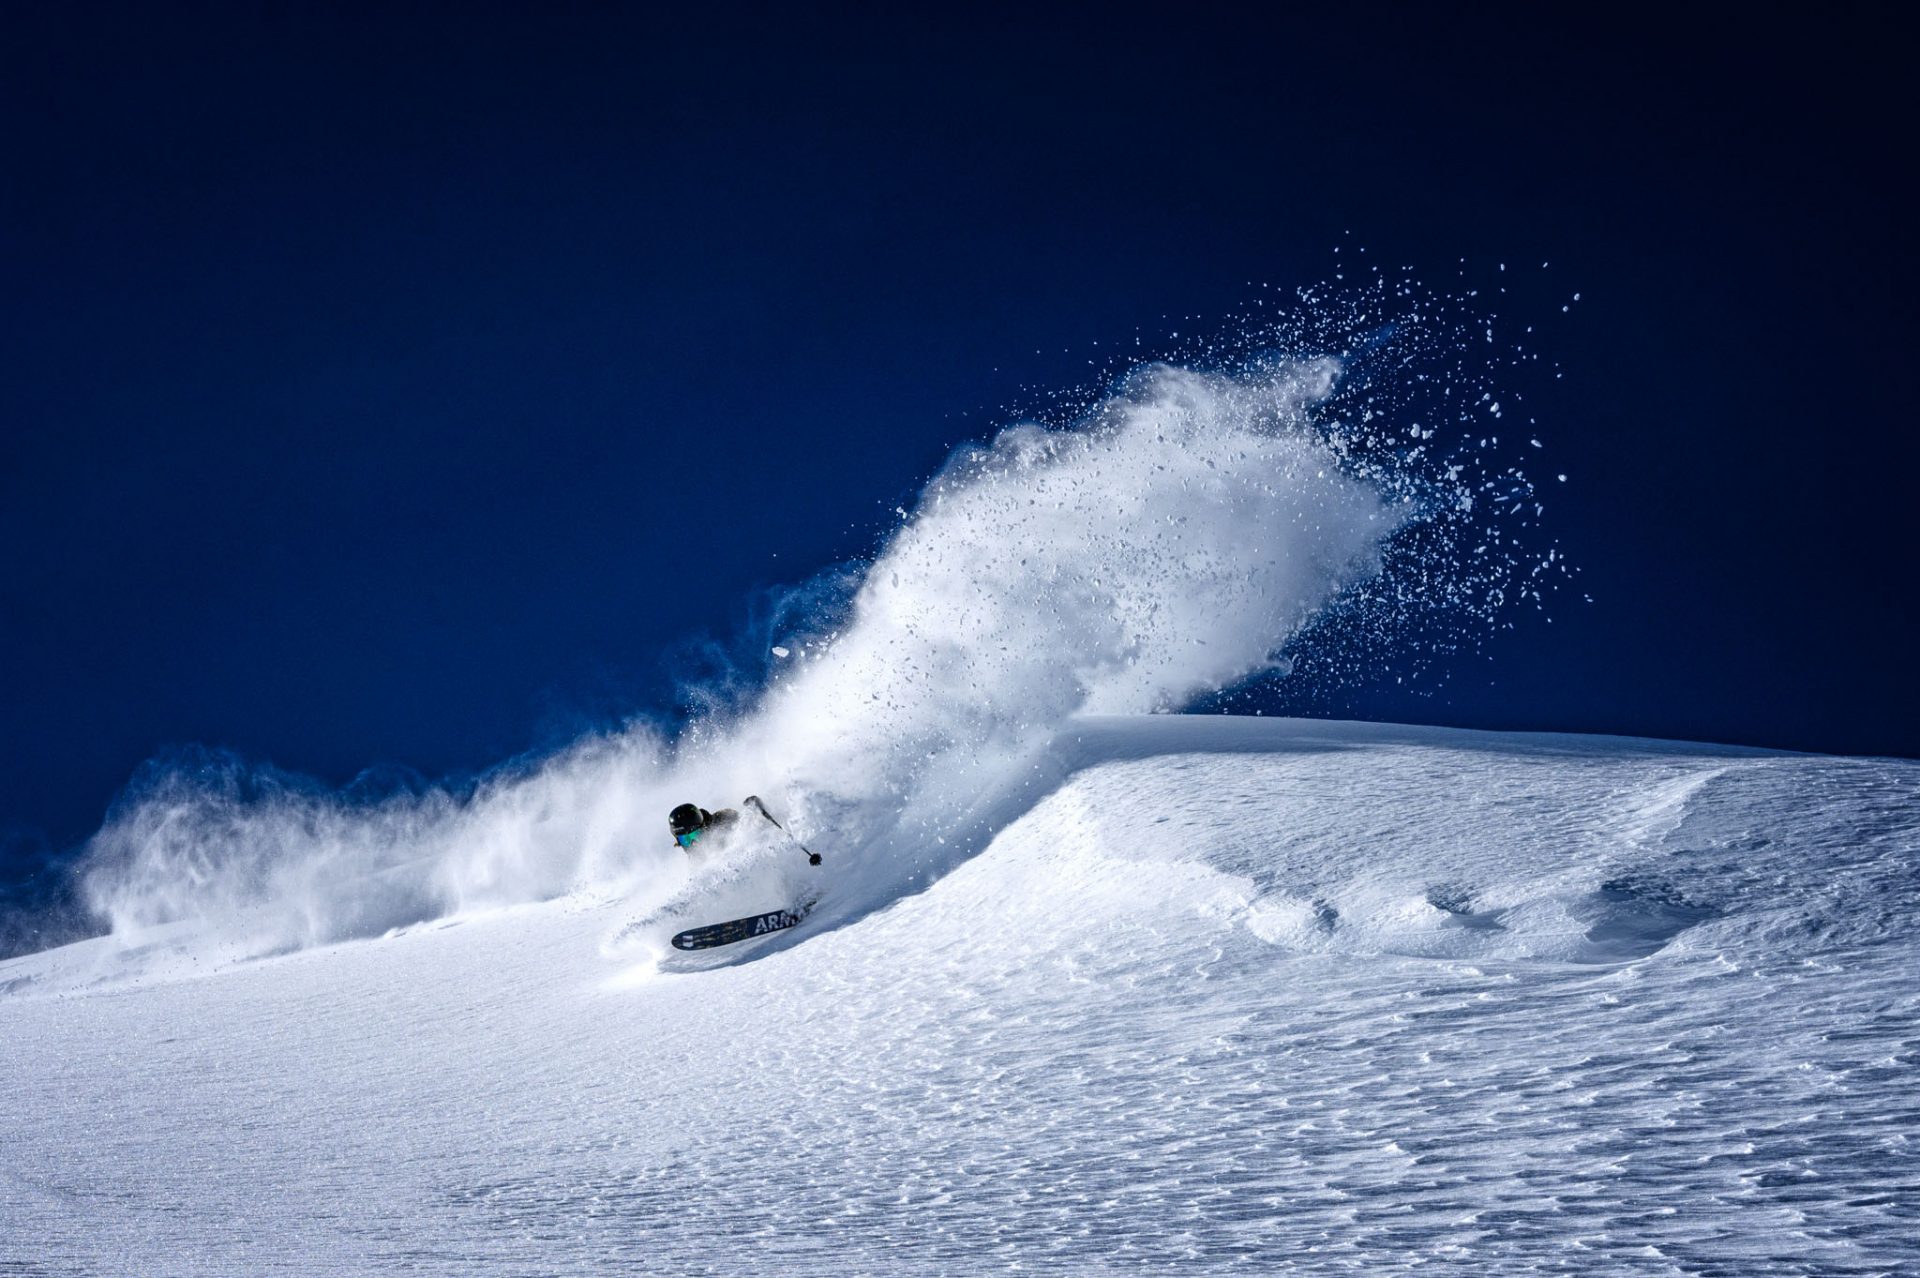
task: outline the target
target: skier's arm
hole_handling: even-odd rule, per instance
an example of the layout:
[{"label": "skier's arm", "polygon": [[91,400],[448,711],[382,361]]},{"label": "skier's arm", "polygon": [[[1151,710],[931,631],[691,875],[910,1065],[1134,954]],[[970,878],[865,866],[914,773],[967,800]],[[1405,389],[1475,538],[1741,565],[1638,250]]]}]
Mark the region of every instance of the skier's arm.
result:
[{"label": "skier's arm", "polygon": [[757,812],[778,829],[803,852],[807,855],[810,865],[818,866],[823,863],[820,855],[809,850],[803,845],[775,819],[758,796],[750,795],[743,800],[743,805]]}]

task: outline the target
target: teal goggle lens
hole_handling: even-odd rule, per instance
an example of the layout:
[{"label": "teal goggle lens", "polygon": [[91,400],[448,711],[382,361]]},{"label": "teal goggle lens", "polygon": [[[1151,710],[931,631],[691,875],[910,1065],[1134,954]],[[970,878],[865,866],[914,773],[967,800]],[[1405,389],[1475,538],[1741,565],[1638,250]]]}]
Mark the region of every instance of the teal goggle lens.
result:
[{"label": "teal goggle lens", "polygon": [[676,843],[683,848],[689,847],[701,837],[704,831],[696,829],[676,836]]}]

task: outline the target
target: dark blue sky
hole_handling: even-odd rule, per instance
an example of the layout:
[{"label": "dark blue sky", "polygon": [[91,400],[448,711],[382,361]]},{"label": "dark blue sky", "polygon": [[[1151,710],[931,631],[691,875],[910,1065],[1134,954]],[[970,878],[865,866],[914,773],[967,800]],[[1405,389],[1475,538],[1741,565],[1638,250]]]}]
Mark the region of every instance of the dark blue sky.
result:
[{"label": "dark blue sky", "polygon": [[727,633],[757,589],[868,550],[895,505],[1023,386],[1075,385],[1095,344],[1169,332],[1188,315],[1221,316],[1250,297],[1248,280],[1307,285],[1331,272],[1334,244],[1353,242],[1442,286],[1469,267],[1553,262],[1541,343],[1566,368],[1540,426],[1554,463],[1552,526],[1596,600],[1522,626],[1437,698],[1356,693],[1352,707],[1379,717],[1920,754],[1905,613],[1913,579],[1911,209],[1904,190],[1915,132],[1901,43],[1862,15],[1778,28],[1613,12],[1577,20],[1531,7],[1469,17],[1422,8],[1198,16],[1184,8],[932,15],[857,9],[699,7],[663,18],[646,5],[12,6],[0,20],[0,825],[24,858],[81,841],[140,761],[175,743],[227,746],[335,781],[392,762],[430,775],[484,767],[660,701],[662,653],[698,631]]}]

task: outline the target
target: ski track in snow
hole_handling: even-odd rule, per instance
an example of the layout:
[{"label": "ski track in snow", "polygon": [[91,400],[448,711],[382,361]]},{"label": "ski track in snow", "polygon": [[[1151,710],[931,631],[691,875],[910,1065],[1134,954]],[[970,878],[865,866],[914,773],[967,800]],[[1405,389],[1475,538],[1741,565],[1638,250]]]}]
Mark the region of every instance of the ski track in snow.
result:
[{"label": "ski track in snow", "polygon": [[619,941],[632,903],[567,897],[198,973],[191,953],[124,951],[110,938],[1,964],[0,1274],[717,1274],[1182,1273],[1902,1274],[1920,1269],[1920,1032],[1915,1019],[1920,765],[1603,738],[1485,734],[1367,725],[1156,716],[1078,721],[1046,760],[977,814],[990,843],[943,878],[867,913],[826,914],[711,971],[663,974]]}]

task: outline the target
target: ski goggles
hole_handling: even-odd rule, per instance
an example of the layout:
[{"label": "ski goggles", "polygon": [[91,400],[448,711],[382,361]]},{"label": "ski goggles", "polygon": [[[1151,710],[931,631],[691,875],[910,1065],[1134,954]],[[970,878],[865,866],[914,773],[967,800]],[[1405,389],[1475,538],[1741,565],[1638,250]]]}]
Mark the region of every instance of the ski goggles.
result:
[{"label": "ski goggles", "polygon": [[684,849],[689,847],[699,840],[705,830],[701,829],[695,829],[679,835],[675,836],[676,843]]}]

